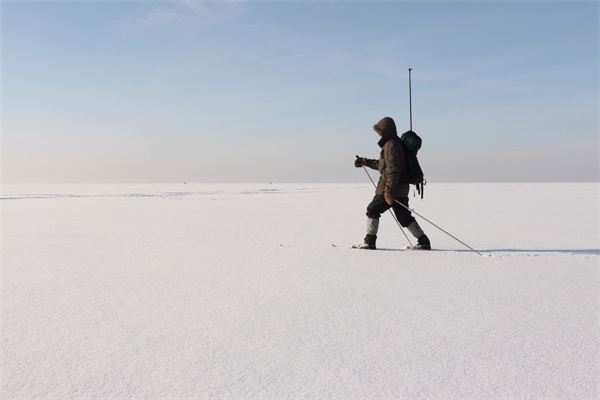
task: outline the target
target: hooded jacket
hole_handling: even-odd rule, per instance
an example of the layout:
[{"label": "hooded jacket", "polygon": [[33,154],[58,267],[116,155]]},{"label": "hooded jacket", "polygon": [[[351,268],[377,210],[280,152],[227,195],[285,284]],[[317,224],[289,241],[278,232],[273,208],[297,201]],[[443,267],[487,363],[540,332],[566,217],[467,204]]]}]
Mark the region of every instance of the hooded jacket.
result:
[{"label": "hooded jacket", "polygon": [[381,148],[380,156],[379,160],[367,159],[367,166],[380,172],[380,177],[376,189],[376,194],[383,194],[386,186],[390,188],[394,197],[398,198],[408,196],[409,190],[409,183],[401,183],[401,177],[403,176],[406,164],[403,146],[398,136],[395,124],[392,118],[388,117],[384,117],[372,127],[374,130],[382,136],[378,143]]}]

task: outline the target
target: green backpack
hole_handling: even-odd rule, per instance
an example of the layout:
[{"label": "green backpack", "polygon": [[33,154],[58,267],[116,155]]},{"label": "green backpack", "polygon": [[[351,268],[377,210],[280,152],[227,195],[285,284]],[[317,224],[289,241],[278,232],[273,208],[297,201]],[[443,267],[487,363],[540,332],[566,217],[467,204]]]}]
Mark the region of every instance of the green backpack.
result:
[{"label": "green backpack", "polygon": [[400,137],[400,141],[402,144],[405,151],[406,166],[404,174],[402,178],[405,183],[414,184],[419,194],[423,199],[425,182],[424,175],[417,158],[417,154],[421,147],[422,143],[422,140],[414,131],[410,130],[403,133]]}]

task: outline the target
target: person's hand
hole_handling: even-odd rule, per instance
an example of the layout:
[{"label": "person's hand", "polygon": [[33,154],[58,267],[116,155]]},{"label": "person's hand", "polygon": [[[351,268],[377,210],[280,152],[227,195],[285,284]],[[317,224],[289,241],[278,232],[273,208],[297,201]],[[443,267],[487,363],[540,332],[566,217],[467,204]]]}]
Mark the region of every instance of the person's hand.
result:
[{"label": "person's hand", "polygon": [[391,206],[394,204],[394,198],[392,194],[392,192],[390,188],[386,186],[384,189],[384,199],[387,204]]},{"label": "person's hand", "polygon": [[354,166],[358,168],[362,167],[362,166],[366,165],[367,161],[367,159],[362,157],[357,157],[354,162]]}]

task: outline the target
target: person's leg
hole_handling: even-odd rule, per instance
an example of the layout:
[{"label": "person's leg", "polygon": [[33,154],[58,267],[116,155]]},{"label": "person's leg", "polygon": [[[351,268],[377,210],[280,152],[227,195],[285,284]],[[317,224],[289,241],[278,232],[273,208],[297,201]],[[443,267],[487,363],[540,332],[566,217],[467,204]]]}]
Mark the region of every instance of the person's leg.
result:
[{"label": "person's leg", "polygon": [[380,194],[376,194],[368,206],[366,214],[368,218],[367,221],[367,230],[363,245],[358,246],[362,249],[376,249],[376,242],[380,216],[384,212],[391,207],[384,201],[384,196]]},{"label": "person's leg", "polygon": [[[417,238],[418,242],[415,248],[422,249],[430,249],[431,247],[429,239],[425,234],[418,223],[412,215],[412,213],[406,208],[396,203],[393,208],[395,214],[401,226],[406,227],[409,232],[416,238]],[[403,198],[396,199],[408,208],[408,197],[401,197]]]}]

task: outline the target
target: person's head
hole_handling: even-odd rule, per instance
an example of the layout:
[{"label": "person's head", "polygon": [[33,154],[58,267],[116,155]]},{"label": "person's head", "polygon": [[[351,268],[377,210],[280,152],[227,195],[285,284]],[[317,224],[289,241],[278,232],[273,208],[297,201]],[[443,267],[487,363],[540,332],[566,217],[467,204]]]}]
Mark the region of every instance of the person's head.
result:
[{"label": "person's head", "polygon": [[386,136],[393,135],[397,134],[396,126],[394,120],[390,117],[384,117],[378,122],[373,126],[374,131],[380,136]]}]

